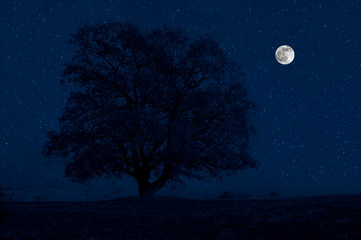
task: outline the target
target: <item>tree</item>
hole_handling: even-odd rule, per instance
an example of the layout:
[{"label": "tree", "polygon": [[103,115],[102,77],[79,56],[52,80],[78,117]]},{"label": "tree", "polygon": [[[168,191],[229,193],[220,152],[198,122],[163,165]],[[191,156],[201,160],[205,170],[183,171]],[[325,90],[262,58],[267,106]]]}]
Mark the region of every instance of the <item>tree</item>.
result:
[{"label": "tree", "polygon": [[168,182],[181,182],[186,178],[204,179],[210,176],[220,178],[237,170],[257,166],[257,162],[253,160],[249,153],[249,139],[252,129],[248,124],[247,117],[254,109],[254,103],[248,100],[247,92],[241,81],[243,74],[238,67],[227,59],[227,55],[217,42],[209,37],[201,37],[192,41],[182,30],[173,30],[165,27],[148,32],[141,32],[137,26],[130,23],[109,22],[83,26],[71,37],[69,44],[74,53],[72,60],[64,65],[61,83],[71,85],[73,90],[67,100],[63,115],[59,120],[60,132],[50,131],[42,153],[46,156],[54,155],[65,158],[65,175],[78,182],[84,182],[103,175],[119,177],[128,175],[136,179],[140,196],[153,195]]}]

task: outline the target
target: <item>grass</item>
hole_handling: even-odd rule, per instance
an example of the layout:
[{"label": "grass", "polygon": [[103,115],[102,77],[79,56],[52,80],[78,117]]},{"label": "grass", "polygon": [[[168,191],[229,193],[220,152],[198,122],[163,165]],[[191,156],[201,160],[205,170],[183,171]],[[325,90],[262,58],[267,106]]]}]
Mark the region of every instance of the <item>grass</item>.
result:
[{"label": "grass", "polygon": [[335,195],[331,196],[324,196],[289,198],[225,200],[201,200],[177,198],[157,197],[148,199],[130,198],[122,198],[114,200],[85,202],[8,202],[4,204],[5,220],[0,229],[0,239],[50,239],[54,240],[67,239],[90,239],[94,240],[107,239],[205,239],[314,239],[361,239],[361,232],[359,228],[361,221],[361,195]]}]

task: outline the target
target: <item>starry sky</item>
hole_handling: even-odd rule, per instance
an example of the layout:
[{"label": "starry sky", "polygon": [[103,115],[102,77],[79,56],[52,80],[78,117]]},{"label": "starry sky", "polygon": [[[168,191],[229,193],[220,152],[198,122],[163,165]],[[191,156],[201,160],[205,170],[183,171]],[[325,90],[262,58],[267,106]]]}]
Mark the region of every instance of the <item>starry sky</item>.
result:
[{"label": "starry sky", "polygon": [[[194,196],[202,192],[231,191],[257,193],[265,193],[275,190],[288,194],[361,193],[361,73],[361,1],[355,0],[302,1],[214,0],[156,0],[152,1],[138,0],[79,0],[75,1],[37,0],[10,0],[0,2],[0,60],[0,184],[5,186],[64,185],[71,186],[70,181],[62,177],[64,167],[60,159],[46,159],[41,154],[41,149],[46,139],[46,131],[58,128],[58,119],[61,115],[69,89],[60,85],[60,76],[62,65],[71,55],[67,48],[67,41],[77,28],[87,23],[105,22],[111,20],[134,22],[144,30],[164,26],[181,28],[191,36],[208,35],[216,39],[226,51],[231,59],[241,65],[246,76],[250,98],[258,104],[257,115],[249,119],[259,133],[251,141],[251,154],[261,164],[259,169],[240,172],[237,176],[225,179],[223,183],[213,182],[207,183],[191,181],[184,187],[170,192],[181,195],[191,191]],[[291,46],[295,52],[295,59],[290,65],[280,65],[275,58],[275,52],[278,47],[285,44]],[[131,195],[137,191],[135,183],[126,179],[121,181],[102,181],[109,188],[129,188]]]}]

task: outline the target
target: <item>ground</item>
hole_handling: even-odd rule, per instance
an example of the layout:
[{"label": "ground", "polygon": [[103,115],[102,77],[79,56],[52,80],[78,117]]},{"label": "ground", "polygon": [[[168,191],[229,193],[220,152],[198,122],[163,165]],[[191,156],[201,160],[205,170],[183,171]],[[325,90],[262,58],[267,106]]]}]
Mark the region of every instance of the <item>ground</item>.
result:
[{"label": "ground", "polygon": [[185,239],[189,240],[202,239],[304,239],[361,239],[361,195],[334,195],[326,196],[262,199],[242,199],[202,200],[164,197],[157,197],[149,199],[129,198],[123,198],[114,200],[90,202],[10,202],[3,204],[3,212],[5,212],[5,219],[0,228],[0,239],[16,240],[21,239],[67,240],[76,239],[94,240],[107,239],[173,239]]}]

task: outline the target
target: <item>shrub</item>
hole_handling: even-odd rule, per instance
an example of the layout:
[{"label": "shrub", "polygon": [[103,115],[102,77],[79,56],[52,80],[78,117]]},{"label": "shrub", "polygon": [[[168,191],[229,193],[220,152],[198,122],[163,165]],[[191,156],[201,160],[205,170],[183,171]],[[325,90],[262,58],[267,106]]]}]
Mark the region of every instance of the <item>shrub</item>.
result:
[{"label": "shrub", "polygon": [[234,195],[232,194],[228,191],[224,191],[219,197],[221,199],[229,199],[234,198]]},{"label": "shrub", "polygon": [[278,197],[282,194],[278,191],[273,191],[268,195],[271,197]]}]

